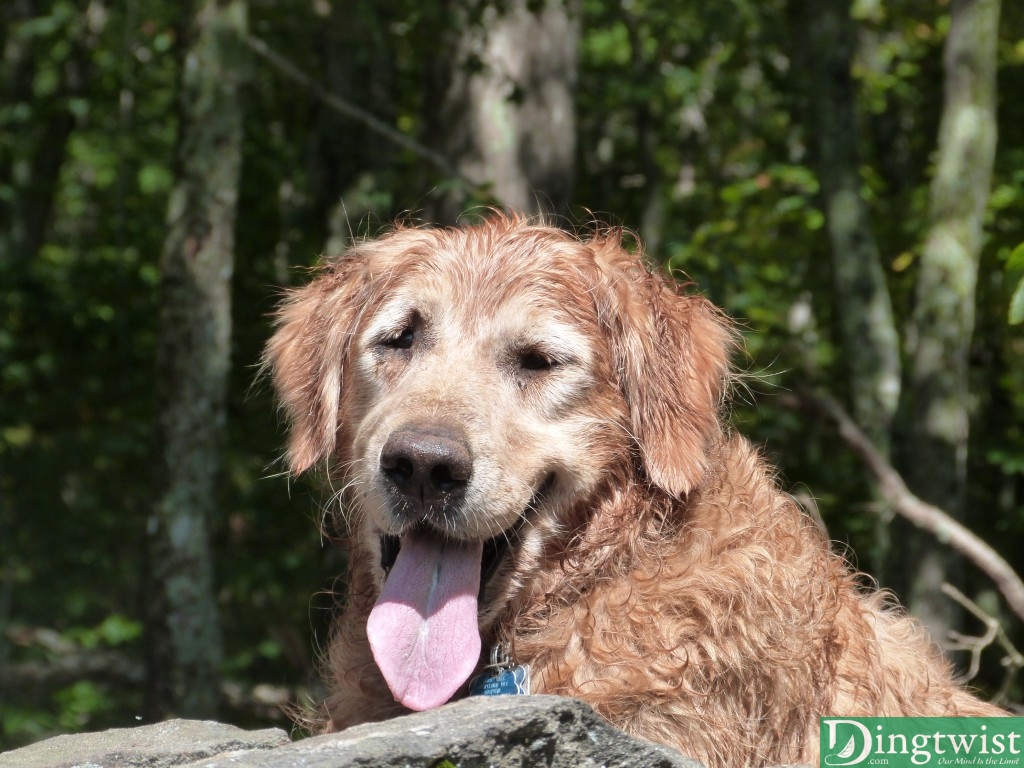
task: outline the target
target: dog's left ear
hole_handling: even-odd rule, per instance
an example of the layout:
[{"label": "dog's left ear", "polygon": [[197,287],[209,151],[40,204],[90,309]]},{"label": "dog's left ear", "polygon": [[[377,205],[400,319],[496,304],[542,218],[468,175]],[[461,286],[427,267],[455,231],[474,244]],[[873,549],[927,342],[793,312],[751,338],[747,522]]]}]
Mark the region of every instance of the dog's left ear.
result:
[{"label": "dog's left ear", "polygon": [[721,433],[720,413],[730,367],[729,359],[738,339],[730,320],[702,295],[681,295],[676,284],[665,277],[650,272],[637,257],[628,254],[616,242],[591,243],[606,282],[608,306],[601,308],[602,320],[609,325],[620,383],[629,408],[630,424],[645,472],[652,483],[673,496],[683,497],[699,485],[708,468],[707,450],[712,440]]}]

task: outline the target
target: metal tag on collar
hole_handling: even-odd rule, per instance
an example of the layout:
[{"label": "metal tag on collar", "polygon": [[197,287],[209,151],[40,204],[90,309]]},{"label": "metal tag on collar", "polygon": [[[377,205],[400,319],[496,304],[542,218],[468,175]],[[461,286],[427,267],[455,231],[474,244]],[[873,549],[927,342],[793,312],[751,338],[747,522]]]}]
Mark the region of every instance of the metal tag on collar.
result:
[{"label": "metal tag on collar", "polygon": [[508,653],[507,646],[497,643],[491,650],[490,663],[481,674],[471,679],[469,686],[469,695],[528,695],[530,691],[530,670],[528,665],[522,665],[514,664]]}]

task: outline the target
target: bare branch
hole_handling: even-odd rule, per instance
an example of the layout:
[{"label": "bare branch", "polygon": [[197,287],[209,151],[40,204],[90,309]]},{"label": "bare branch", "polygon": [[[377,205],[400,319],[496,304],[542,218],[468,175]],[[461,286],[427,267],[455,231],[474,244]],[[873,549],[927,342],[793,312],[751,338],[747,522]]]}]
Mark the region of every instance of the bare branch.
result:
[{"label": "bare branch", "polygon": [[298,692],[290,688],[263,683],[252,685],[224,679],[220,685],[222,700],[234,710],[264,719],[279,721],[287,720],[287,711],[294,706]]},{"label": "bare branch", "polygon": [[896,512],[919,528],[932,534],[941,542],[968,558],[992,580],[1003,595],[1012,611],[1024,622],[1024,583],[1006,560],[988,544],[941,509],[925,502],[911,492],[900,475],[875,447],[864,433],[833,399],[816,393],[803,392],[800,400],[831,420],[837,427],[841,437],[859,455],[875,478],[883,496]]},{"label": "bare branch", "polygon": [[145,681],[144,665],[138,660],[126,654],[110,650],[82,650],[57,656],[44,661],[38,660],[9,664],[0,670],[0,688],[8,690],[20,690],[38,688],[55,689],[83,680],[109,682],[120,687],[131,686],[141,686]]},{"label": "bare branch", "polygon": [[244,38],[245,44],[260,57],[280,73],[309,92],[326,105],[340,114],[358,122],[397,145],[428,161],[446,175],[472,188],[479,184],[463,176],[446,157],[395,129],[366,110],[335,94],[328,91],[303,72],[289,60],[277,52],[261,39],[251,35]]}]

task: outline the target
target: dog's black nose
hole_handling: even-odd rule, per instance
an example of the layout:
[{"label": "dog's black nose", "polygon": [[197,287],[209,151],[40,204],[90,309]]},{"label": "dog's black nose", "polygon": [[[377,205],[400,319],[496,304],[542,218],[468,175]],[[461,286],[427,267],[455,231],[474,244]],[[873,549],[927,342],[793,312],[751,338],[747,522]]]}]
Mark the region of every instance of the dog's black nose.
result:
[{"label": "dog's black nose", "polygon": [[394,431],[387,440],[380,455],[380,470],[407,502],[411,503],[417,512],[422,512],[435,501],[445,502],[464,493],[472,474],[472,457],[466,441],[449,430],[435,427],[414,427]]}]

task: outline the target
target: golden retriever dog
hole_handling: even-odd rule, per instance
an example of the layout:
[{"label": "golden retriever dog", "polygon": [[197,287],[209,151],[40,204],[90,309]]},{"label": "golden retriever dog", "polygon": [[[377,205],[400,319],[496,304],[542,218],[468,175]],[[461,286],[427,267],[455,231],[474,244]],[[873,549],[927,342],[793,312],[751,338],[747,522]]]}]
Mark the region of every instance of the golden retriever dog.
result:
[{"label": "golden retriever dog", "polygon": [[737,335],[730,321],[704,297],[686,293],[622,246],[620,231],[598,232],[584,239],[522,217],[495,215],[477,225],[446,229],[401,227],[325,262],[311,283],[289,292],[265,356],[290,427],[286,461],[292,474],[322,467],[347,514],[348,594],[327,654],[330,693],[325,705],[331,731],[468,696],[468,682],[497,655],[514,675],[528,666],[530,691],[578,697],[619,728],[722,768],[817,761],[819,716],[1002,715],[955,684],[950,667],[920,627],[882,594],[861,587],[863,579],[832,551],[824,533],[775,483],[772,470],[747,440],[729,431],[721,417]]}]

